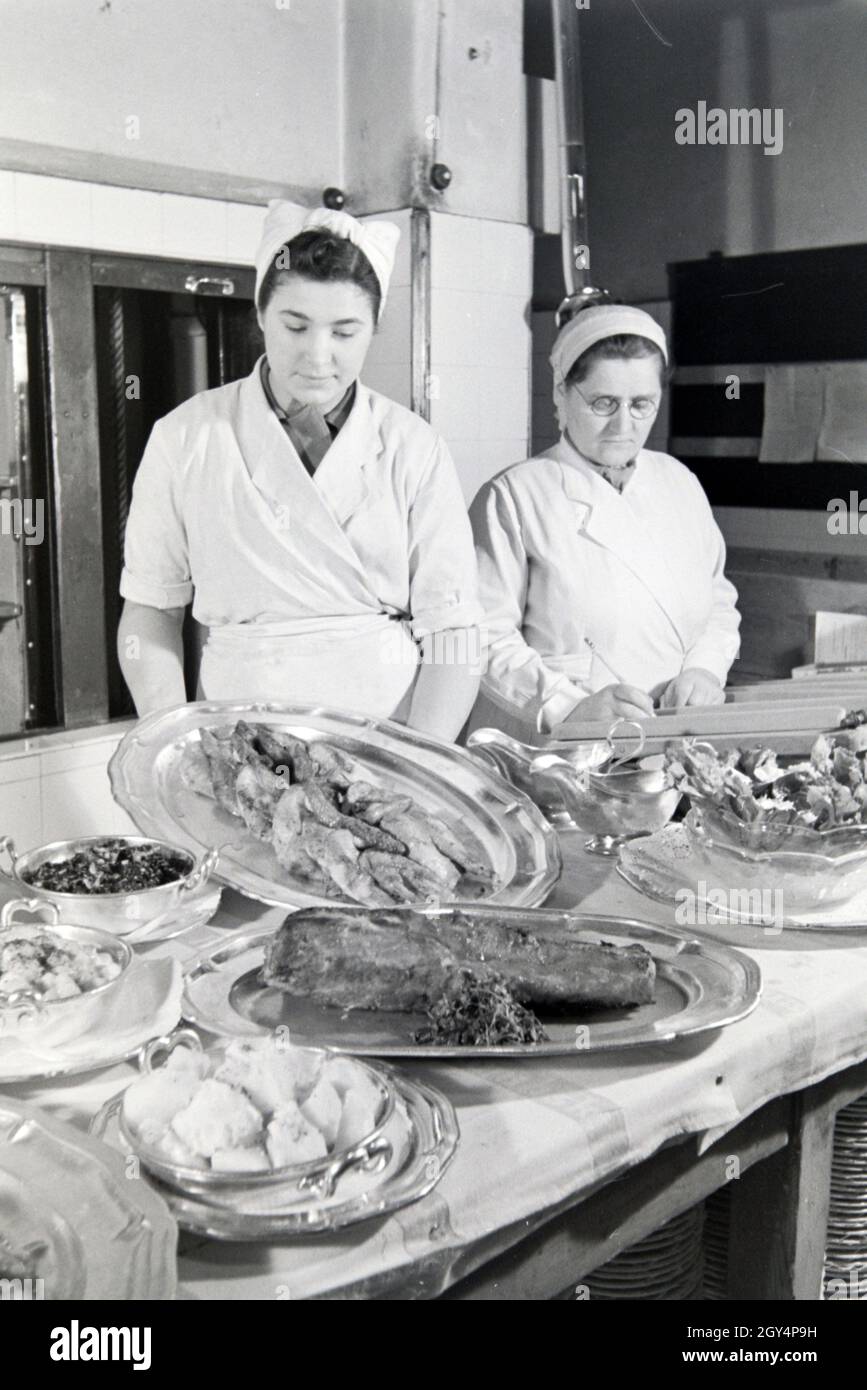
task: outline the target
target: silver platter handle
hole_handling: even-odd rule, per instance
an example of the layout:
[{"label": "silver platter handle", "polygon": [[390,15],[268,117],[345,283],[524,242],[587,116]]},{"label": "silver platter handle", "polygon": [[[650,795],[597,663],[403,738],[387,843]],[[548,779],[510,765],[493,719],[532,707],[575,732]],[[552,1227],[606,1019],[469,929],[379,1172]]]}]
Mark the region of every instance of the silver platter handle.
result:
[{"label": "silver platter handle", "polygon": [[219,861],[220,850],[212,847],[203,857],[196,867],[181,886],[179,896],[187,895],[196,891],[207,881],[215,870]]},{"label": "silver platter handle", "polygon": [[[5,927],[9,925],[16,919],[16,915],[22,911],[33,917],[37,912],[50,914],[47,925],[53,925],[57,923],[60,915],[56,905],[43,899],[33,897],[28,899],[19,898],[6,903],[0,912],[0,927]],[[41,924],[46,925],[45,921],[41,918]]]},{"label": "silver platter handle", "polygon": [[314,1191],[321,1199],[327,1199],[333,1196],[339,1179],[347,1172],[357,1170],[375,1173],[382,1171],[391,1160],[393,1152],[391,1142],[383,1136],[378,1136],[370,1141],[361,1144],[339,1156],[323,1172],[303,1178],[299,1183],[299,1189]]},{"label": "silver platter handle", "polygon": [[38,1023],[45,1015],[45,1006],[37,995],[27,989],[6,994],[0,992],[0,1040],[7,1031],[16,1036],[25,1025]]},{"label": "silver platter handle", "polygon": [[115,1095],[105,1103],[91,1121],[87,1133],[98,1139],[103,1139],[112,1121],[119,1116],[122,1103],[122,1095]]},{"label": "silver platter handle", "polygon": [[[18,861],[13,838],[9,836],[2,836],[0,840],[0,875],[20,888],[21,884],[17,868]],[[8,868],[4,867],[2,860],[3,855],[8,856]]]},{"label": "silver platter handle", "polygon": [[[634,760],[640,756],[646,744],[646,733],[644,728],[638,721],[620,718],[613,723],[607,732],[607,741],[612,745],[613,755],[605,770],[609,772],[614,770],[626,762]],[[635,740],[636,747],[629,747],[622,753],[617,751],[618,741],[625,741],[631,739]]]},{"label": "silver platter handle", "polygon": [[162,1058],[164,1062],[178,1046],[183,1046],[193,1051],[200,1052],[204,1051],[200,1036],[191,1028],[180,1028],[169,1034],[152,1039],[139,1050],[137,1057],[139,1068],[143,1073],[148,1074],[158,1069],[160,1063],[157,1059]]},{"label": "silver platter handle", "polygon": [[[46,1012],[45,1003],[34,991],[27,989],[7,993],[0,992],[0,1036],[8,1027],[14,1033],[24,1025],[33,1023],[44,1017]],[[31,920],[29,925],[37,925],[32,920],[35,913],[49,913],[49,923],[40,918],[39,925],[53,925],[59,921],[59,912],[55,905],[39,898],[19,898],[6,903],[0,912],[0,928],[9,928],[23,911]]]}]

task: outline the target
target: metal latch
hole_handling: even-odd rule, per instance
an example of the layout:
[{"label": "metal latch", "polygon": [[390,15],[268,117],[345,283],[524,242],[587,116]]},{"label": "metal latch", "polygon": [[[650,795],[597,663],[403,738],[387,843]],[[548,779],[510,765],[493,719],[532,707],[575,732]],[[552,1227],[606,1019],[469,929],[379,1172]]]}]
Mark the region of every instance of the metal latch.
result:
[{"label": "metal latch", "polygon": [[184,287],[191,294],[233,295],[235,291],[234,281],[229,278],[190,275],[185,278]]}]

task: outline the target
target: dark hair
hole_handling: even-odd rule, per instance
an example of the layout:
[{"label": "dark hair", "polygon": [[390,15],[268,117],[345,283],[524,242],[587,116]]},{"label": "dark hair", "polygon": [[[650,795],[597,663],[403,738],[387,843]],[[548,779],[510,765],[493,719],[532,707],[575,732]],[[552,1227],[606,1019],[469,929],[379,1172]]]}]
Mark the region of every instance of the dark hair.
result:
[{"label": "dark hair", "polygon": [[[597,362],[604,360],[657,358],[659,367],[661,384],[665,386],[669,373],[664,355],[656,344],[647,338],[634,334],[616,334],[595,343],[576,359],[566,376],[566,386],[577,385],[584,381]],[[584,293],[580,301],[569,313],[564,315],[564,321],[570,321],[586,310],[608,304],[618,304],[622,302],[613,299],[606,290],[595,290]]]},{"label": "dark hair", "polygon": [[374,323],[378,321],[381,304],[381,291],[379,282],[368,258],[363,251],[346,238],[337,236],[325,229],[312,228],[301,232],[277,251],[263,279],[259,295],[258,309],[264,311],[278,285],[293,274],[321,282],[347,281],[353,284],[363,291],[371,301]]}]

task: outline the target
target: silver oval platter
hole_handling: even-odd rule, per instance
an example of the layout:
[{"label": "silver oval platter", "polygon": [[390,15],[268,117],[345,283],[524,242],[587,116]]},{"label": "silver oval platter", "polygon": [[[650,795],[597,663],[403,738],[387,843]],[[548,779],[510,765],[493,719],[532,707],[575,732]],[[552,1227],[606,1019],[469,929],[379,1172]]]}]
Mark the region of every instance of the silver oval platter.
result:
[{"label": "silver oval platter", "polygon": [[165,1202],[143,1181],[132,1181],[123,1157],[101,1142],[11,1096],[0,1096],[0,1235],[32,1252],[33,1276],[43,1287],[35,1296],[51,1300],[172,1300],[177,1292],[176,1251],[178,1230]]},{"label": "silver oval platter", "polygon": [[[328,1046],[358,1056],[425,1059],[449,1058],[575,1056],[662,1043],[727,1026],[747,1016],[757,1005],[761,992],[761,972],[753,960],[737,949],[629,919],[562,911],[498,909],[475,906],[460,910],[493,917],[501,924],[530,929],[537,936],[566,928],[582,941],[645,946],[656,965],[656,996],[653,1003],[624,1008],[567,1010],[542,1018],[549,1041],[494,1046],[471,1046],[415,1042],[414,1034],[425,1022],[424,1015],[356,1009],[348,1013],[264,985],[259,978],[266,944],[274,937],[273,927],[243,931],[221,946],[210,948],[187,966],[182,1011],[186,1020],[204,1031],[221,1035],[254,1036],[285,1028],[296,1045]],[[418,910],[432,922],[453,909],[430,908]]]},{"label": "silver oval platter", "polygon": [[319,708],[268,703],[254,704],[225,701],[193,703],[145,717],[123,738],[108,767],[113,794],[143,834],[153,835],[196,852],[204,847],[221,849],[216,877],[250,897],[272,905],[292,907],[317,906],[330,900],[314,894],[279,864],[270,845],[256,838],[244,823],[213,800],[190,789],[182,775],[182,764],[199,740],[202,727],[212,730],[244,720],[267,725],[312,745],[323,743],[353,761],[363,779],[397,796],[410,796],[422,812],[439,817],[458,839],[469,840],[480,849],[492,873],[492,881],[462,893],[462,883],[455,895],[511,906],[534,906],[543,902],[560,876],[561,860],[558,837],[533,802],[464,750],[419,735],[395,723]]}]

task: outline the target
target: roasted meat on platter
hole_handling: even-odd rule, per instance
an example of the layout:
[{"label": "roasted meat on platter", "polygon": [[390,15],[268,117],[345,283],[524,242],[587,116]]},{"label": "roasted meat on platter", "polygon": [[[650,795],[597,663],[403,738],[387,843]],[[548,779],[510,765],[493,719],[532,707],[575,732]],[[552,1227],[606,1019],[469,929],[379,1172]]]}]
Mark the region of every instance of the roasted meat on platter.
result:
[{"label": "roasted meat on platter", "polygon": [[413,1012],[426,1010],[451,988],[456,975],[469,968],[476,979],[501,979],[520,1003],[543,1008],[585,1005],[616,1007],[649,1003],[654,998],[655,964],[652,955],[640,944],[620,945],[582,940],[569,930],[550,926],[541,931],[460,912],[437,914],[435,920],[413,911],[324,908],[304,909],[289,915],[266,949],[262,978],[269,986],[337,1008]]},{"label": "roasted meat on platter", "polygon": [[417,805],[412,798],[371,782],[369,773],[342,752],[318,741],[308,743],[275,727],[239,721],[234,725],[201,730],[200,742],[186,747],[180,768],[185,785],[198,794],[214,798],[223,809],[243,821],[254,836],[270,845],[281,867],[308,891],[327,897],[344,897],[374,907],[449,900],[460,886],[468,897],[480,894],[493,877],[483,852],[468,833],[459,840],[446,824]]}]

